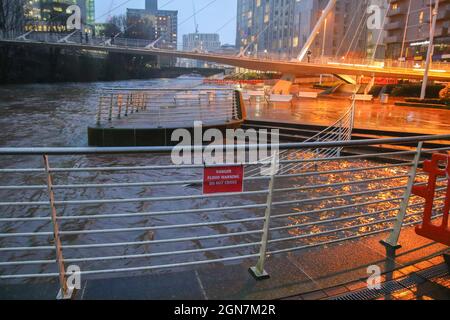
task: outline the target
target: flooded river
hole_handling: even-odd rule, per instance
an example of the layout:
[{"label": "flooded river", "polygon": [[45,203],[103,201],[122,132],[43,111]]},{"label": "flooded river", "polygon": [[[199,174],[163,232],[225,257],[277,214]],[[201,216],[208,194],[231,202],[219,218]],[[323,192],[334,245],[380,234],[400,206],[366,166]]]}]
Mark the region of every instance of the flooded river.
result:
[{"label": "flooded river", "polygon": [[202,80],[155,79],[145,81],[139,80],[133,81],[86,83],[52,84],[44,84],[0,86],[0,128],[2,128],[0,146],[5,147],[82,147],[87,146],[87,126],[95,124],[95,117],[97,110],[98,99],[102,88],[116,87],[131,88],[151,87],[172,88],[185,88],[194,87],[202,84]]},{"label": "flooded river", "polygon": [[[56,201],[75,201],[56,204],[57,214],[60,218],[64,256],[68,264],[76,264],[86,271],[132,269],[137,271],[142,267],[228,258],[258,253],[266,199],[265,193],[229,197],[201,198],[201,183],[194,183],[170,185],[124,186],[129,183],[156,183],[181,181],[202,181],[202,169],[171,169],[159,170],[157,166],[171,166],[169,155],[109,156],[90,155],[86,156],[54,156],[49,159],[52,168],[84,168],[140,166],[153,167],[139,170],[107,171],[85,171],[58,172],[53,175]],[[380,189],[380,182],[345,184],[356,179],[365,180],[383,177],[401,176],[389,182],[384,181],[381,188],[404,186],[407,167],[393,167],[379,170],[366,170],[351,174],[335,174],[289,178],[277,182],[276,188],[292,188],[287,191],[275,193],[274,202],[300,200],[297,204],[280,205],[274,206],[272,227],[279,228],[272,233],[273,238],[298,237],[293,241],[272,243],[271,250],[303,246],[371,232],[389,227],[389,222],[359,227],[359,225],[393,217],[403,191],[395,189],[350,197],[333,197],[337,194],[375,190]],[[8,86],[0,88],[0,147],[87,147],[87,126],[94,124],[98,97],[102,87],[193,87],[201,84],[201,80],[160,80],[107,83]],[[57,273],[53,240],[45,172],[19,173],[3,172],[0,176],[0,261],[0,275]],[[17,157],[8,156],[0,159],[0,169],[43,169],[43,159],[37,156]],[[320,170],[327,171],[376,165],[368,161],[330,161],[320,166]],[[245,191],[266,191],[268,186],[267,179],[245,183]],[[324,224],[319,221],[349,217],[333,224]],[[347,208],[353,202],[372,203],[359,207]],[[211,248],[232,246],[237,244],[241,247],[217,250],[207,250]],[[116,184],[108,188],[85,185],[94,184]],[[190,254],[163,254],[188,249]],[[304,189],[309,185],[318,185],[323,187],[313,190]],[[13,261],[31,261],[35,262],[8,265]],[[189,196],[195,197],[173,200],[168,197]],[[301,234],[318,234],[314,237],[302,238]],[[283,228],[304,223],[302,228]],[[322,233],[334,229],[343,229],[329,234]],[[36,281],[33,277],[17,281]],[[192,226],[180,228],[172,227],[187,224]],[[323,211],[312,214],[308,212],[319,209]],[[163,242],[168,239],[180,239],[172,242]],[[330,189],[328,184],[340,184]],[[136,199],[133,201],[119,201],[122,199]],[[251,208],[231,209],[243,206]],[[132,254],[135,258],[123,258]],[[30,202],[25,205],[17,202]],[[101,276],[112,276],[108,273]]]}]

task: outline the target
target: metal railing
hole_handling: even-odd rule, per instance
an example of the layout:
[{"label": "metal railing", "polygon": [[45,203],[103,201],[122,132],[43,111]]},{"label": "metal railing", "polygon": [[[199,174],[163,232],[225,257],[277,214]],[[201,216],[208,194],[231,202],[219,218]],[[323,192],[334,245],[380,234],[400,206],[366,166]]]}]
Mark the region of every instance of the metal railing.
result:
[{"label": "metal railing", "polygon": [[[294,172],[305,170],[315,165],[314,162],[295,162],[295,160],[318,159],[331,159],[340,156],[343,149],[342,147],[336,147],[334,148],[327,148],[323,149],[319,148],[295,150],[284,150],[279,153],[279,160],[285,160],[281,162],[279,170],[281,174],[296,173]],[[302,143],[340,142],[345,142],[351,140],[354,127],[354,122],[356,102],[355,96],[354,94],[349,108],[345,112],[335,123],[309,138]],[[256,176],[263,174],[258,166],[247,165],[247,175]],[[270,161],[269,157],[263,160]]]},{"label": "metal railing", "polygon": [[156,127],[168,127],[179,126],[186,122],[201,121],[205,124],[219,124],[242,119],[242,115],[236,93],[233,89],[199,89],[195,88],[185,89],[141,88],[132,89],[120,88],[103,89],[100,95],[96,119],[97,124],[113,123],[126,118],[128,123],[134,122]]},{"label": "metal railing", "polygon": [[[337,142],[331,141],[280,145],[281,150],[331,150],[403,143],[417,143],[417,150],[351,155],[337,155],[333,158],[302,158],[280,159],[280,166],[295,165],[299,169],[286,172],[280,171],[272,176],[245,177],[245,191],[239,193],[204,195],[201,188],[204,165],[173,165],[168,154],[173,148],[100,148],[0,149],[0,209],[0,283],[23,281],[35,281],[41,278],[59,278],[63,294],[68,292],[65,270],[72,265],[78,266],[83,277],[117,274],[133,275],[152,270],[183,268],[216,263],[228,264],[244,260],[259,261],[253,269],[256,276],[265,276],[264,263],[267,256],[354,240],[364,237],[389,232],[388,244],[395,245],[402,227],[419,223],[423,204],[417,197],[411,197],[411,184],[425,182],[425,177],[420,169],[421,158],[435,152],[447,152],[450,148],[447,143],[436,149],[423,149],[423,142],[438,140],[450,140],[448,136],[440,136]],[[435,204],[435,216],[439,217],[442,211],[446,181],[440,181]],[[245,146],[249,150],[254,146]]]}]

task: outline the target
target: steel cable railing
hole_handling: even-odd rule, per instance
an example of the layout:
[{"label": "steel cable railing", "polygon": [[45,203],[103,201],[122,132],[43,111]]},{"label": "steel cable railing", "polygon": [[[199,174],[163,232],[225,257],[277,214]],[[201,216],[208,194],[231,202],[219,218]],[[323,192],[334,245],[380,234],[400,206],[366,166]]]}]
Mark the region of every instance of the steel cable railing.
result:
[{"label": "steel cable railing", "polygon": [[[285,174],[309,169],[318,159],[329,159],[339,157],[343,148],[339,147],[321,149],[316,148],[297,150],[284,150],[279,153],[280,174]],[[340,118],[332,125],[313,136],[305,140],[304,143],[315,143],[337,141],[350,141],[352,136],[355,111],[355,104],[356,100],[353,98],[351,105],[341,118]],[[257,168],[252,168],[252,165],[247,165],[247,175],[252,176],[257,176],[265,173],[261,171]],[[271,161],[271,157],[268,157],[259,161],[262,163],[266,163]],[[311,158],[311,162],[307,160]],[[291,161],[290,159],[295,159]]]},{"label": "steel cable railing", "polygon": [[[281,170],[274,176],[245,177],[245,192],[225,194],[203,195],[201,189],[203,165],[170,165],[170,157],[158,152],[167,152],[171,148],[52,149],[0,149],[3,167],[0,171],[0,189],[2,213],[0,217],[0,281],[19,281],[59,277],[64,292],[65,268],[74,264],[80,267],[82,276],[125,274],[163,269],[183,268],[216,263],[236,263],[243,260],[264,261],[266,255],[279,254],[348,241],[379,234],[399,232],[397,225],[398,216],[405,215],[401,222],[408,226],[419,223],[423,202],[407,192],[413,182],[424,183],[425,179],[419,168],[421,155],[450,150],[448,145],[432,149],[422,149],[423,141],[449,140],[450,136],[420,138],[403,138],[404,141],[419,143],[419,149],[345,156],[280,159],[280,167],[311,163],[315,165],[292,171]],[[327,142],[280,145],[280,150],[326,149],[399,143],[399,139],[390,140]],[[435,217],[439,218],[442,212],[447,180],[441,178],[436,196]],[[8,160],[14,153],[15,159],[26,157],[33,166],[25,167]],[[404,160],[386,161],[394,156],[401,156]],[[264,263],[257,263],[262,268],[253,270],[263,272]],[[43,169],[41,155],[47,160]]]},{"label": "steel cable railing", "polygon": [[96,121],[97,125],[118,123],[122,119],[126,119],[128,123],[144,123],[148,126],[161,127],[172,127],[186,123],[187,120],[192,123],[194,121],[201,121],[205,124],[227,123],[233,120],[238,120],[242,118],[240,113],[235,91],[231,89],[163,89],[159,88],[131,89],[120,89],[111,88],[103,90],[99,98],[99,101]]}]

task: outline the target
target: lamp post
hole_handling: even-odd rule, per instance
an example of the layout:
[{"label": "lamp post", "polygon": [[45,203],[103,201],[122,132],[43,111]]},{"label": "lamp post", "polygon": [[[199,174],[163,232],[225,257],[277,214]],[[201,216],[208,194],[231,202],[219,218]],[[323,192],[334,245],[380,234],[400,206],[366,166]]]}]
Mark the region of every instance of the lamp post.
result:
[{"label": "lamp post", "polygon": [[325,19],[327,18],[329,13],[333,10],[336,4],[337,0],[330,0],[327,5],[318,21],[312,31],[308,39],[304,45],[298,57],[298,60],[301,61],[304,59],[308,52],[315,39],[315,38],[319,32]]},{"label": "lamp post", "polygon": [[[321,57],[321,61],[322,65],[324,63],[323,59],[325,54],[325,46],[326,42],[327,28],[327,23],[328,19],[326,17],[324,22],[323,37],[322,48]],[[320,77],[320,85],[322,85],[323,79],[323,74],[321,74]]]},{"label": "lamp post", "polygon": [[439,0],[436,0],[435,6],[433,11],[432,14],[433,15],[432,20],[432,26],[430,32],[430,38],[428,50],[427,55],[425,68],[422,86],[421,94],[420,98],[421,100],[425,99],[426,95],[426,90],[427,88],[429,71],[432,60],[433,53],[434,49],[434,35],[436,27],[438,13],[439,7]]}]

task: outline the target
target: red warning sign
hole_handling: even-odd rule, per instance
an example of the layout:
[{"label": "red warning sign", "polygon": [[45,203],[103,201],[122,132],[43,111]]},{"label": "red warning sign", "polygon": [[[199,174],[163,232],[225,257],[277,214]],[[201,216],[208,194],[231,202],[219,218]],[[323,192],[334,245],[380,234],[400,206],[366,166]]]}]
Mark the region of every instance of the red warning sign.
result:
[{"label": "red warning sign", "polygon": [[207,167],[204,169],[203,186],[203,194],[229,193],[243,192],[244,168],[241,164],[240,166],[231,166],[211,167]]}]

